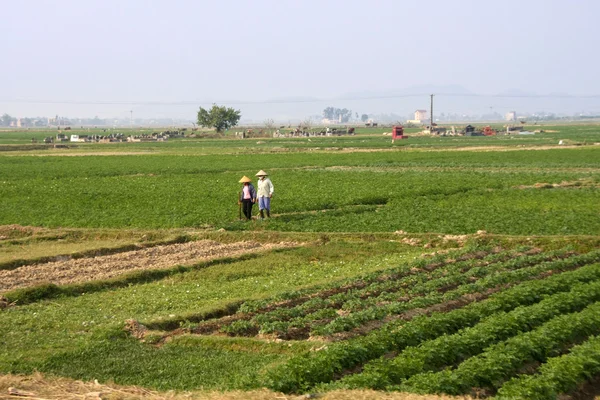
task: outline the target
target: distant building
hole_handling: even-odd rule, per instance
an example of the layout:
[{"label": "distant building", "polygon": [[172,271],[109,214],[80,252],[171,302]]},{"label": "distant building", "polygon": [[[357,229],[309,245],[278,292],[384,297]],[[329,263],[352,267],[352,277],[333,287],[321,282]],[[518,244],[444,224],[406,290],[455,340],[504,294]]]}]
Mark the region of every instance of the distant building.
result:
[{"label": "distant building", "polygon": [[424,121],[428,119],[428,114],[427,110],[416,110],[415,113],[415,120]]},{"label": "distant building", "polygon": [[517,120],[517,116],[515,111],[512,111],[505,114],[505,120],[508,121],[515,121]]},{"label": "distant building", "polygon": [[415,119],[411,120],[406,121],[410,123],[420,124],[428,120],[428,114],[427,110],[421,110],[423,109],[419,110],[416,110],[414,114],[414,118]]}]

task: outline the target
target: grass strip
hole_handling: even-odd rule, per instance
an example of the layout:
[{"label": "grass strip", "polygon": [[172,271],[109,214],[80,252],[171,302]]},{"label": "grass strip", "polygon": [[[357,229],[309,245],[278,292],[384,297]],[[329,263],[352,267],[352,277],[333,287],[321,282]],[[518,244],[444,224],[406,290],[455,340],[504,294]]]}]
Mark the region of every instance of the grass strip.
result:
[{"label": "grass strip", "polygon": [[418,317],[408,322],[396,321],[389,323],[381,329],[371,332],[367,335],[343,342],[335,343],[320,351],[301,354],[266,371],[263,381],[263,385],[277,391],[289,393],[309,390],[317,384],[330,382],[345,371],[392,351],[399,351],[409,346],[415,346],[426,340],[430,340],[445,334],[453,333],[465,327],[474,325],[482,319],[501,311],[508,311],[522,305],[533,304],[540,301],[544,296],[570,290],[574,284],[594,280],[600,278],[600,264],[593,264],[575,270],[554,275],[542,280],[528,281],[499,293],[494,294],[484,301],[472,303],[462,308],[445,313],[441,312]]},{"label": "grass strip", "polygon": [[596,302],[580,312],[562,315],[554,318],[533,331],[520,334],[500,343],[491,346],[484,352],[461,363],[456,369],[424,373],[413,376],[400,385],[396,386],[390,386],[389,389],[417,393],[436,393],[459,394],[468,392],[473,387],[494,389],[499,387],[522,367],[525,363],[535,361],[544,362],[548,357],[558,354],[568,345],[582,340],[593,334],[600,333],[600,303]]},{"label": "grass strip", "polygon": [[528,331],[563,313],[579,311],[593,302],[600,301],[600,281],[595,281],[591,283],[578,284],[569,292],[555,294],[534,305],[519,307],[510,312],[501,312],[486,319],[473,327],[465,329],[453,335],[445,336],[426,342],[417,347],[410,347],[406,349],[398,356],[391,360],[382,358],[366,364],[361,374],[348,375],[332,387],[339,388],[364,388],[383,389],[387,386],[400,383],[411,376],[416,374],[435,370],[447,365],[452,365],[464,359],[482,352],[487,347],[496,342],[504,340],[519,333]]},{"label": "grass strip", "polygon": [[586,342],[573,347],[569,353],[558,357],[549,358],[546,363],[541,366],[536,375],[521,375],[506,382],[498,391],[496,399],[551,400],[556,399],[559,395],[571,392],[584,382],[600,373],[600,336],[591,336]]}]

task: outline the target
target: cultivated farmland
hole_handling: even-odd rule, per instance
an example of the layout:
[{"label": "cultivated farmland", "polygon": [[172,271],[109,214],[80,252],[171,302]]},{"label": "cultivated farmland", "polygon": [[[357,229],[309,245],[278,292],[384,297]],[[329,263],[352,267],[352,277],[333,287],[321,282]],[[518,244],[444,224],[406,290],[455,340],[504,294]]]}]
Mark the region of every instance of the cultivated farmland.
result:
[{"label": "cultivated farmland", "polygon": [[[74,398],[93,391],[93,382],[116,398],[166,397],[165,390],[187,391],[198,398],[217,398],[213,391],[226,391],[231,398],[288,398],[313,393],[329,398],[414,398],[406,396],[461,396],[534,399],[589,398],[599,394],[600,366],[600,146],[597,125],[543,127],[549,132],[526,136],[472,137],[414,137],[394,144],[379,132],[359,130],[356,136],[276,139],[183,138],[163,143],[82,144],[71,148],[47,148],[29,144],[16,133],[0,133],[0,328],[0,398],[13,386],[44,398]],[[268,171],[275,186],[272,219],[239,221],[237,199],[240,176],[253,176],[260,168]],[[53,378],[88,382],[61,392],[49,383]]]}]

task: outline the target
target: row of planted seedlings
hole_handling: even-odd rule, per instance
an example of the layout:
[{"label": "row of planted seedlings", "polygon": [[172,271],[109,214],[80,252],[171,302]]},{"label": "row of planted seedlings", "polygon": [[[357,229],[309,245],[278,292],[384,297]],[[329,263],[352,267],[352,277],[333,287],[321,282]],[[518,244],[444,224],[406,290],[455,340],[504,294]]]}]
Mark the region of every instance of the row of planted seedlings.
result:
[{"label": "row of planted seedlings", "polygon": [[[304,328],[311,328],[312,334],[322,326],[330,327],[334,321],[345,320],[345,316],[374,306],[378,306],[400,299],[408,300],[411,294],[418,295],[418,288],[435,279],[441,288],[446,284],[450,285],[450,275],[463,272],[475,267],[487,265],[514,257],[519,253],[510,251],[487,254],[483,252],[479,253],[477,257],[467,258],[439,263],[430,263],[422,267],[411,266],[408,273],[404,275],[400,275],[383,271],[380,280],[372,283],[362,288],[349,290],[324,298],[315,299],[298,306],[293,310],[281,312],[277,310],[271,313],[261,314],[252,319],[260,326],[261,332],[285,334],[285,329]],[[289,314],[292,318],[286,318]]]},{"label": "row of planted seedlings", "polygon": [[509,312],[500,312],[484,319],[475,326],[463,329],[456,333],[423,342],[418,346],[410,346],[393,358],[383,357],[365,364],[360,373],[349,375],[336,382],[332,387],[386,389],[393,385],[401,384],[410,377],[421,373],[439,370],[443,368],[454,366],[467,359],[483,352],[487,347],[533,329],[563,314],[580,311],[591,304],[600,300],[600,281],[576,284],[571,291],[552,295],[538,303],[528,306],[521,306]]},{"label": "row of planted seedlings", "polygon": [[[473,258],[424,269],[411,268],[411,274],[399,278],[376,283],[362,288],[338,293],[326,298],[318,297],[292,308],[275,310],[257,315],[248,320],[239,321],[223,329],[230,333],[245,334],[257,332],[275,335],[280,338],[289,339],[304,339],[310,336],[331,337],[337,335],[347,339],[347,334],[341,334],[359,328],[364,334],[364,325],[370,322],[396,317],[406,312],[458,300],[469,294],[481,295],[485,290],[494,289],[497,285],[509,284],[533,277],[554,267],[548,261],[563,257],[568,257],[571,253],[565,249],[546,253],[529,255],[512,251],[490,254],[482,258]],[[371,328],[377,328],[375,323]]]},{"label": "row of planted seedlings", "polygon": [[590,378],[597,380],[600,375],[600,336],[596,335],[588,338],[585,342],[574,346],[565,354],[550,358],[533,374],[520,374],[512,378],[501,386],[495,397],[497,399],[553,400],[564,394],[576,394]]},{"label": "row of planted seedlings", "polygon": [[415,375],[399,385],[390,387],[389,389],[421,393],[444,393],[455,394],[468,393],[473,387],[486,389],[487,393],[493,394],[508,380],[516,375],[522,368],[544,362],[550,357],[560,355],[575,344],[580,343],[592,335],[600,334],[600,302],[595,302],[581,311],[557,316],[532,331],[521,333],[489,347],[483,352],[466,360],[453,369],[423,373]]},{"label": "row of planted seedlings", "polygon": [[461,300],[472,301],[469,295],[481,296],[490,290],[496,290],[498,285],[510,285],[525,279],[530,279],[551,268],[550,260],[567,256],[571,253],[567,251],[557,251],[536,255],[516,255],[508,261],[503,261],[499,258],[484,264],[476,263],[469,265],[453,265],[445,270],[437,271],[429,279],[417,283],[398,293],[384,293],[376,297],[370,298],[343,308],[352,311],[348,314],[340,316],[325,325],[314,327],[313,332],[320,336],[328,336],[347,331],[360,327],[364,324],[376,320],[382,320],[400,316],[405,312]]},{"label": "row of planted seedlings", "polygon": [[[323,285],[319,285],[287,292],[265,299],[247,301],[242,304],[235,313],[216,320],[203,321],[191,330],[192,333],[205,334],[220,331],[231,335],[250,336],[257,334],[260,330],[260,325],[256,323],[256,319],[262,324],[267,324],[274,321],[283,321],[309,313],[322,308],[324,302],[333,302],[338,305],[337,296],[344,297],[353,293],[359,295],[363,293],[378,293],[395,285],[398,280],[448,265],[453,263],[484,258],[490,252],[494,254],[501,251],[497,248],[486,247],[482,248],[465,248],[445,253],[441,252],[432,256],[418,259],[411,263],[403,263],[398,266],[377,271],[355,278],[345,279]],[[527,247],[521,251],[533,251]],[[273,319],[270,315],[277,315]]]},{"label": "row of planted seedlings", "polygon": [[462,304],[458,308],[416,316],[409,320],[393,320],[363,336],[359,336],[345,341],[331,343],[319,352],[308,352],[293,357],[286,362],[271,368],[264,376],[263,384],[275,390],[286,392],[300,392],[309,390],[321,383],[332,382],[370,361],[393,352],[400,352],[409,346],[416,346],[428,340],[432,340],[444,335],[451,335],[466,327],[470,327],[499,312],[508,312],[518,307],[537,303],[549,296],[558,293],[571,291],[577,284],[594,281],[600,279],[600,250],[548,263],[548,269],[537,279],[528,280],[489,295],[480,301]]}]

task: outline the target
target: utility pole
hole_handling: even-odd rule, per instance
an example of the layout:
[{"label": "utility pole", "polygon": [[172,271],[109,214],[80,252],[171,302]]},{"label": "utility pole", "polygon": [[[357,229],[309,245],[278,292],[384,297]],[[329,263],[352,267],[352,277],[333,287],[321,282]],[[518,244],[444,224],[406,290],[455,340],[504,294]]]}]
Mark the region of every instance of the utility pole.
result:
[{"label": "utility pole", "polygon": [[433,115],[433,102],[434,94],[431,94],[430,97],[431,98],[430,103],[430,132],[433,133],[433,126],[434,122]]},{"label": "utility pole", "polygon": [[132,130],[133,126],[133,120],[132,116],[133,110],[130,110],[130,127]]}]

